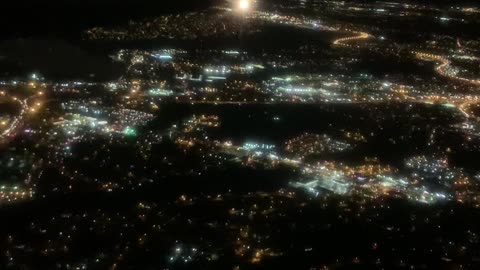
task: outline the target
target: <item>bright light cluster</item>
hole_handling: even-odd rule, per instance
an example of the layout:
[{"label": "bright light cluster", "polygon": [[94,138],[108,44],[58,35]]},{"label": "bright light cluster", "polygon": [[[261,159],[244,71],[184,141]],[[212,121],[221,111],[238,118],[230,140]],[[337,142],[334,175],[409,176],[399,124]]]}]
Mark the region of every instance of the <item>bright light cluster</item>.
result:
[{"label": "bright light cluster", "polygon": [[241,11],[247,11],[251,8],[251,4],[250,0],[239,0],[238,7]]}]

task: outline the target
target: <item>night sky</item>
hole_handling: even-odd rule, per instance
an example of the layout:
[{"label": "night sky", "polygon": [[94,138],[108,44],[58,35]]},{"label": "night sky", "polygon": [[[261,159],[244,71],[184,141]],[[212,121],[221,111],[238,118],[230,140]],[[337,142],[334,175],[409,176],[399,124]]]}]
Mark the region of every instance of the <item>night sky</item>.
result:
[{"label": "night sky", "polygon": [[23,37],[31,35],[41,35],[68,36],[75,37],[79,30],[98,25],[108,25],[125,22],[132,19],[139,19],[147,17],[193,10],[204,9],[217,3],[221,3],[223,0],[179,0],[173,1],[155,0],[77,0],[19,0],[17,1],[4,1],[8,3],[2,3],[2,12],[0,12],[0,30],[2,39],[8,39],[14,37]]}]

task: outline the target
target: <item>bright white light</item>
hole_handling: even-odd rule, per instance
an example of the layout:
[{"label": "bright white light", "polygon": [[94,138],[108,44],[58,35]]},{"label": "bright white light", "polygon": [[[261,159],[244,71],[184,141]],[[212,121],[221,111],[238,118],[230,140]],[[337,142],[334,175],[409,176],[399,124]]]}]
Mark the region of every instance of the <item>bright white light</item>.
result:
[{"label": "bright white light", "polygon": [[239,5],[240,10],[245,11],[249,10],[250,8],[250,1],[248,0],[240,0]]}]

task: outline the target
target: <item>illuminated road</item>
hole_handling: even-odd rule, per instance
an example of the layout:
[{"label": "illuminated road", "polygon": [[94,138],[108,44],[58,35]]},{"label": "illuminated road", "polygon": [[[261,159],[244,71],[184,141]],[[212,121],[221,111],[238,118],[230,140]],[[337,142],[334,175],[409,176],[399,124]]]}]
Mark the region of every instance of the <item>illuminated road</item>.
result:
[{"label": "illuminated road", "polygon": [[0,138],[3,139],[3,137],[4,137],[12,135],[15,131],[21,124],[25,115],[28,111],[28,107],[27,100],[29,99],[21,100],[15,97],[11,99],[17,102],[21,105],[21,110],[18,116],[15,117],[13,121],[11,121],[10,125],[0,134]]},{"label": "illuminated road", "polygon": [[451,65],[451,61],[444,57],[439,55],[425,53],[417,52],[413,52],[415,55],[417,59],[428,61],[434,61],[438,63],[439,64],[435,67],[435,71],[442,76],[445,77],[461,82],[474,85],[480,86],[480,80],[475,80],[459,77],[454,74],[448,73],[448,69]]},{"label": "illuminated road", "polygon": [[[450,99],[446,97],[438,99],[429,99],[431,98],[420,99],[413,97],[405,95],[405,99],[403,102],[414,104],[431,104],[436,102],[440,102],[440,104],[452,104],[461,114],[465,116],[466,121],[474,119],[475,120],[480,120],[480,117],[476,117],[471,109],[472,105],[480,104],[480,96],[472,96],[456,99]],[[293,104],[289,102],[267,101],[258,101],[254,102],[244,101],[197,101],[177,100],[176,103],[196,105],[198,104],[219,105],[237,105],[239,106],[253,104],[271,105],[278,104]],[[329,104],[350,104],[354,105],[371,104],[382,104],[390,102],[399,102],[401,101],[387,100],[378,100],[370,101],[353,100],[351,101],[336,101],[326,102]],[[318,100],[313,102],[297,102],[300,104],[319,104]]]},{"label": "illuminated road", "polygon": [[354,36],[342,38],[338,39],[333,41],[333,45],[348,47],[353,45],[349,44],[350,42],[355,41],[371,38],[371,35],[365,32],[352,31],[353,34],[355,34]]},{"label": "illuminated road", "polygon": [[[251,105],[260,104],[265,105],[288,104],[304,104],[311,105],[327,103],[328,104],[354,104],[358,105],[363,104],[381,104],[391,102],[400,102],[393,100],[362,100],[340,101],[300,101],[296,102],[282,101],[201,101],[177,100],[176,103],[183,104],[188,104],[195,105],[199,104],[212,105]],[[414,103],[425,104],[431,102],[430,100],[420,100],[413,98],[405,100],[405,102],[410,103]]]},{"label": "illuminated road", "polygon": [[28,112],[35,112],[36,110],[41,104],[40,103],[36,103],[37,108],[36,109],[34,104],[31,108],[27,103],[32,99],[43,95],[43,92],[40,92],[23,100],[21,100],[15,97],[11,97],[12,100],[20,104],[21,108],[20,113],[16,116],[14,118],[8,126],[0,135],[0,144],[6,143],[8,140],[8,138],[14,136],[22,126],[22,122],[23,123]]},{"label": "illuminated road", "polygon": [[474,113],[471,109],[473,105],[475,105],[480,104],[480,98],[478,97],[473,98],[475,99],[465,101],[465,102],[459,104],[457,107],[461,113],[465,115],[468,118],[477,118],[474,114]]},{"label": "illuminated road", "polygon": [[[448,71],[451,67],[451,61],[444,57],[439,55],[425,53],[419,52],[412,52],[415,56],[418,59],[426,61],[434,61],[439,64],[435,67],[435,71],[440,75],[447,78],[457,81],[473,85],[480,86],[480,80],[477,80],[460,77]],[[347,47],[351,47],[353,46],[350,42],[362,40],[367,39],[372,37],[371,35],[365,32],[355,31],[350,31],[355,35],[353,36],[337,39],[333,41],[333,45]]]},{"label": "illuminated road", "polygon": [[[425,53],[419,52],[412,52],[415,56],[418,59],[426,61],[434,61],[439,64],[435,67],[435,71],[440,75],[447,78],[460,82],[473,85],[480,86],[480,80],[476,80],[460,77],[448,71],[451,66],[451,61],[444,57],[439,55]],[[444,98],[447,102],[455,105],[455,106],[467,119],[472,118],[480,119],[480,117],[475,117],[473,112],[470,108],[474,105],[480,104],[480,97],[474,96],[476,97],[470,97],[464,98],[460,100],[448,100],[448,98]],[[338,39],[333,41],[333,45],[341,46],[346,47],[351,47],[350,42],[355,41],[371,38],[371,35],[365,32],[360,32],[356,31],[354,36],[343,38]],[[416,98],[404,95],[407,101],[414,103],[427,103],[431,100],[417,100]],[[358,102],[350,102],[353,103],[360,103]]]}]

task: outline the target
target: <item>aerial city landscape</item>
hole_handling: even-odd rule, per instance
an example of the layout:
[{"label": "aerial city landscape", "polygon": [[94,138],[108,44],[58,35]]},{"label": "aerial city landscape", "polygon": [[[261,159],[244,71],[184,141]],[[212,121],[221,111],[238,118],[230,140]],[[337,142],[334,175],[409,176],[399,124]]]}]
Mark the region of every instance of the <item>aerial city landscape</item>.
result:
[{"label": "aerial city landscape", "polygon": [[88,25],[64,39],[44,36],[2,38],[0,46],[0,270],[98,269],[480,269],[480,3],[439,4],[434,1],[234,0],[219,2],[206,8],[150,15],[121,22]]}]

